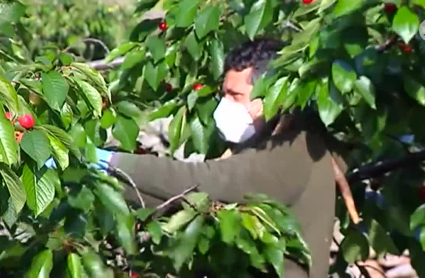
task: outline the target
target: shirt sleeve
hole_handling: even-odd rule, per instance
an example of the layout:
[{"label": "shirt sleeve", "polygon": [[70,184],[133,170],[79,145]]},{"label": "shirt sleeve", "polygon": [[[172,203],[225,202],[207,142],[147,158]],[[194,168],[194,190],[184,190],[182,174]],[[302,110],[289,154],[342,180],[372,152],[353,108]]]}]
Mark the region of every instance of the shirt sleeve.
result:
[{"label": "shirt sleeve", "polygon": [[288,134],[276,137],[255,148],[249,149],[224,160],[201,162],[197,163],[176,161],[169,158],[163,158],[147,155],[137,155],[122,153],[113,154],[111,164],[127,173],[137,185],[139,191],[145,195],[161,200],[165,200],[181,193],[188,188],[197,185],[199,190],[208,193],[212,199],[224,202],[234,202],[243,203],[246,193],[262,193],[287,205],[293,204],[301,195],[309,181],[314,159],[310,154],[311,148],[307,146],[306,134],[303,132],[298,134]]}]

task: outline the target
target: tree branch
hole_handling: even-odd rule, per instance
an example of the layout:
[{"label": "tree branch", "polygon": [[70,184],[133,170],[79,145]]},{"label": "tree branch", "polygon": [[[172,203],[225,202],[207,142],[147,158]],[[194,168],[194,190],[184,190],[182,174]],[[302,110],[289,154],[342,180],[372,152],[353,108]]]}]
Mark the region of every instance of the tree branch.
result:
[{"label": "tree branch", "polygon": [[182,193],[172,197],[160,205],[156,207],[156,211],[159,211],[165,208],[178,200],[182,199],[186,199],[186,195],[191,192],[197,189],[199,185],[195,185],[187,189],[183,192]]},{"label": "tree branch", "polygon": [[332,156],[331,160],[334,171],[336,181],[340,190],[346,206],[350,216],[354,224],[358,224],[360,221],[359,213],[358,212],[355,205],[350,187],[346,178],[343,172]]},{"label": "tree branch", "polygon": [[126,57],[118,57],[118,58],[110,62],[106,62],[106,60],[105,59],[88,62],[86,64],[91,67],[97,70],[102,70],[113,69],[118,67],[124,62],[125,58]]},{"label": "tree branch", "polygon": [[347,175],[347,181],[350,183],[359,181],[383,175],[389,172],[399,169],[414,166],[424,161],[425,159],[425,150],[406,155],[405,157],[400,158],[381,161],[367,165],[354,170],[354,171]]},{"label": "tree branch", "polygon": [[134,189],[141,204],[142,208],[145,208],[145,203],[142,196],[137,187],[137,186],[130,176],[120,169],[113,166],[108,161],[104,160],[99,160],[102,162],[107,164],[109,166],[105,169],[110,173],[116,174],[114,176],[118,175],[124,178],[133,188]]}]

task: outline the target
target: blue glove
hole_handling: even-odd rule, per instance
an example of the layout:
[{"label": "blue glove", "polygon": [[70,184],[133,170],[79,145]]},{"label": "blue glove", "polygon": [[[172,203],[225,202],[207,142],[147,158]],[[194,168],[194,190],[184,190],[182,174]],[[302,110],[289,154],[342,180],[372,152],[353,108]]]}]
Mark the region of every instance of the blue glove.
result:
[{"label": "blue glove", "polygon": [[[104,164],[106,162],[110,163],[113,154],[115,153],[113,152],[98,148],[95,148],[96,152],[97,159],[98,163]],[[45,165],[49,168],[55,168],[57,167],[55,162],[53,158],[49,158],[45,163]]]}]

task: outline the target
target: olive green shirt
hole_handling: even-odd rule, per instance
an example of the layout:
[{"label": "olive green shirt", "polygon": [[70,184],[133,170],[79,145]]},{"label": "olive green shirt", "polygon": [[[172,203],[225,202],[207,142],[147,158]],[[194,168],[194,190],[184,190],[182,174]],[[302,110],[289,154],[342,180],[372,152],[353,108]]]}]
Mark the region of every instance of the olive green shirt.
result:
[{"label": "olive green shirt", "polygon": [[[243,203],[246,193],[262,193],[292,208],[301,225],[303,236],[311,250],[313,265],[309,274],[301,267],[287,259],[285,265],[285,277],[294,278],[310,277],[315,278],[327,277],[329,262],[329,255],[333,229],[335,198],[335,185],[334,176],[331,164],[331,156],[323,140],[317,134],[304,130],[290,130],[277,135],[269,137],[252,147],[246,148],[234,155],[224,160],[200,162],[194,163],[176,161],[169,158],[161,158],[149,155],[136,155],[121,153],[114,154],[112,158],[112,164],[129,174],[137,185],[148,206],[154,206],[171,197],[181,193],[188,188],[195,185],[199,186],[198,190],[206,192],[215,200],[232,203],[236,202]],[[129,200],[137,201],[135,190],[130,189],[126,194]]]}]

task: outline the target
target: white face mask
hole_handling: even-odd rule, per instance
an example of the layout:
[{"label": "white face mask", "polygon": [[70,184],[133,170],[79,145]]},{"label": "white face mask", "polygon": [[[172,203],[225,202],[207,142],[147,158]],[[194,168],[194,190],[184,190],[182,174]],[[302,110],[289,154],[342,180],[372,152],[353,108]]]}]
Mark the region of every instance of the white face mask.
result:
[{"label": "white face mask", "polygon": [[214,118],[216,125],[224,139],[231,142],[236,143],[241,143],[252,137],[255,133],[255,128],[253,124],[253,120],[245,106],[243,104],[237,103],[227,99],[222,98],[214,113]]}]

